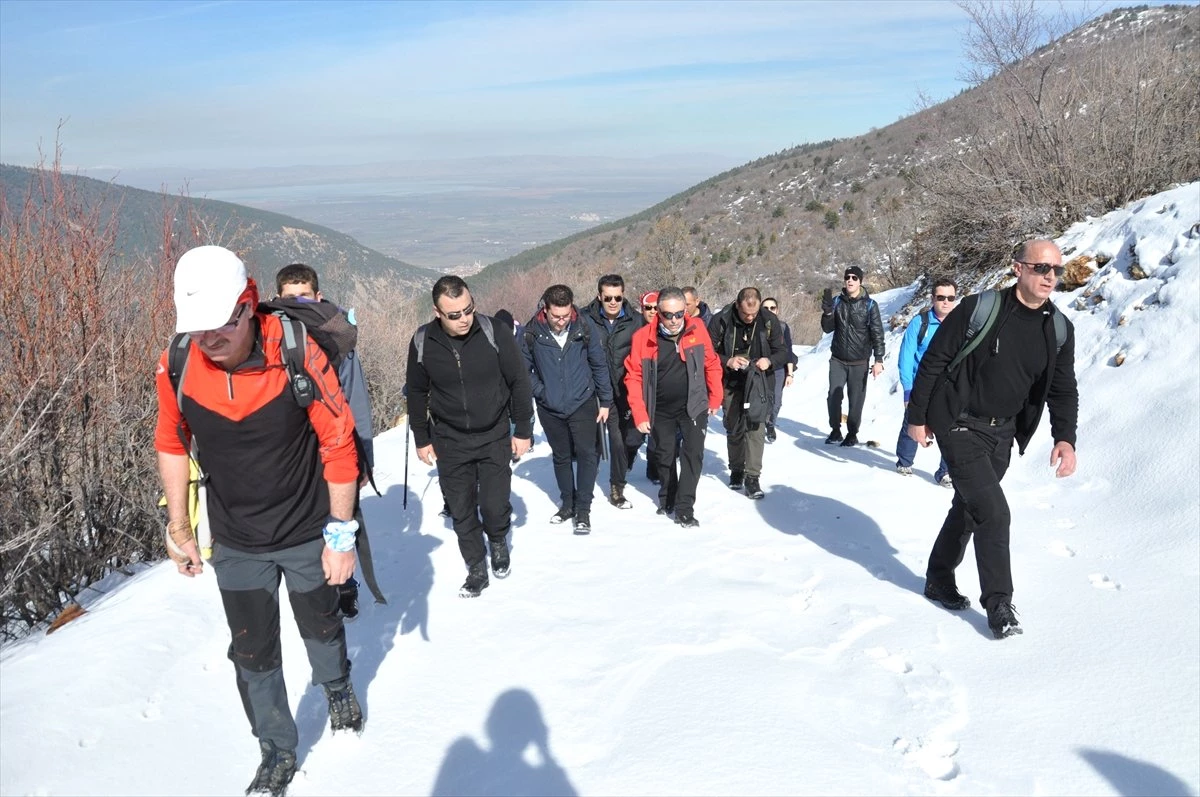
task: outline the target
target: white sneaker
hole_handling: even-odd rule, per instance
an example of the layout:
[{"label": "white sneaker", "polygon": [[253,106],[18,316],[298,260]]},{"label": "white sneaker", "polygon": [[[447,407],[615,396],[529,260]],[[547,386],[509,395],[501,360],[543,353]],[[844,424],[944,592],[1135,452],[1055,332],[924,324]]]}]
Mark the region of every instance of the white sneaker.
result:
[{"label": "white sneaker", "polygon": [[953,482],[951,476],[945,473],[938,483],[942,486],[948,488],[953,488]]},{"label": "white sneaker", "polygon": [[896,472],[901,475],[910,476],[913,472],[912,467],[902,466],[896,466]]}]

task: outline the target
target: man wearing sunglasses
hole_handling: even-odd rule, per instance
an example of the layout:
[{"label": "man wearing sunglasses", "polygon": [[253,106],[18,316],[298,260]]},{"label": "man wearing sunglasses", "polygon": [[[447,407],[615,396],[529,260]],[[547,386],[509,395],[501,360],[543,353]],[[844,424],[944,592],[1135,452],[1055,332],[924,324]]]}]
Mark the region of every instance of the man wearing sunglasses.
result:
[{"label": "man wearing sunglasses", "polygon": [[423,352],[418,352],[415,335],[409,347],[407,364],[408,416],[418,458],[427,465],[436,465],[441,489],[449,505],[458,544],[469,573],[458,594],[465,598],[477,597],[489,583],[486,540],[490,546],[492,571],[499,579],[510,574],[510,556],[507,538],[511,522],[511,462],[528,451],[532,436],[532,407],[529,374],[517,343],[507,327],[497,322],[489,335],[481,324],[494,322],[477,314],[467,283],[458,276],[448,275],[437,280],[431,292],[436,319],[425,325]]},{"label": "man wearing sunglasses", "polygon": [[[957,285],[952,279],[942,278],[935,281],[932,291],[932,305],[915,316],[906,328],[899,351],[897,366],[903,391],[904,406],[906,410],[911,396],[913,382],[920,362],[944,319],[954,307],[957,300]],[[897,458],[896,469],[900,475],[911,475],[915,456],[918,448],[916,441],[908,435],[907,427],[908,421],[904,418],[896,445]],[[935,482],[949,488],[953,484],[943,457],[933,477]]]},{"label": "man wearing sunglasses", "polygon": [[560,495],[560,508],[550,521],[554,525],[572,520],[575,534],[588,534],[591,530],[590,511],[599,463],[598,424],[606,423],[612,404],[612,389],[607,358],[599,335],[592,335],[590,322],[580,316],[573,303],[573,293],[567,285],[559,284],[548,287],[542,297],[542,308],[525,326],[521,348],[531,379],[532,389],[541,425],[551,449],[554,472]]},{"label": "man wearing sunglasses", "polygon": [[211,560],[232,638],[229,652],[245,712],[260,746],[262,762],[247,793],[282,793],[295,773],[298,736],[283,676],[278,592],[281,575],[286,581],[293,612],[312,670],[312,682],[324,686],[334,730],[362,730],[362,713],[351,685],[344,626],[338,611],[338,589],[355,572],[357,523],[353,520],[359,469],[353,437],[354,421],[326,355],[312,339],[306,341],[306,369],[316,398],[301,408],[284,364],[282,321],[269,313],[258,313],[258,288],[235,253],[218,246],[201,246],[184,253],[173,275],[177,332],[190,335],[188,362],[172,387],[169,356],[165,351],[157,368],[158,419],[154,441],[167,505],[173,559],[181,573],[191,578],[203,570],[188,517],[189,451],[194,436],[199,463],[206,476],[208,520],[215,543]]},{"label": "man wearing sunglasses", "polygon": [[634,334],[631,351],[626,361],[626,386],[634,420],[640,433],[653,435],[654,451],[651,458],[659,479],[659,514],[674,514],[676,523],[686,528],[699,526],[694,514],[694,503],[701,470],[708,419],[720,407],[722,395],[721,366],[704,325],[687,314],[683,292],[678,287],[667,287],[657,292],[658,320],[640,329]]},{"label": "man wearing sunglasses", "polygon": [[[790,359],[779,320],[773,313],[762,308],[760,291],[753,286],[739,290],[736,301],[715,314],[709,325],[709,334],[723,369],[723,424],[726,431],[728,460],[730,469],[729,487],[735,490],[743,489],[750,499],[764,498],[760,483],[766,427],[774,401],[776,370],[785,368]],[[756,380],[762,389],[757,395],[758,405],[752,407],[751,396]]]},{"label": "man wearing sunglasses", "polygon": [[[966,610],[971,602],[957,591],[955,573],[972,535],[983,603],[992,635],[1000,639],[1022,632],[1012,603],[1013,587],[1010,556],[1010,509],[1000,484],[1009,464],[1013,441],[1023,455],[1048,404],[1053,444],[1049,459],[1060,479],[1074,474],[1078,391],[1074,368],[1074,330],[1068,321],[1064,340],[1059,347],[1054,318],[1060,312],[1049,299],[1062,272],[1060,249],[1050,240],[1031,240],[1016,248],[1012,264],[1017,284],[998,293],[999,314],[964,358],[957,357],[968,343],[968,327],[979,296],[969,297],[945,319],[918,367],[908,408],[908,434],[923,447],[937,441],[953,478],[954,499],[928,559],[925,596],[951,610]],[[952,372],[948,370],[954,359],[962,359]]]},{"label": "man wearing sunglasses", "polygon": [[640,312],[624,296],[625,282],[620,274],[606,274],[597,281],[597,297],[582,311],[582,315],[592,324],[593,336],[599,338],[605,350],[614,395],[612,409],[606,421],[606,432],[609,444],[609,502],[620,510],[633,507],[624,492],[629,471],[643,439],[633,422],[624,381],[625,369],[624,362],[631,349],[633,334],[646,323]]},{"label": "man wearing sunglasses", "polygon": [[[885,347],[882,323],[877,303],[869,296],[862,283],[864,274],[859,266],[849,266],[844,273],[845,287],[835,299],[827,288],[822,304],[821,326],[824,332],[832,334],[827,407],[831,432],[824,443],[850,447],[858,444],[857,436],[864,404],[868,373],[877,378],[882,371]],[[843,391],[848,394],[847,435],[843,438],[841,430],[841,411]],[[872,352],[875,362],[870,365]]]}]

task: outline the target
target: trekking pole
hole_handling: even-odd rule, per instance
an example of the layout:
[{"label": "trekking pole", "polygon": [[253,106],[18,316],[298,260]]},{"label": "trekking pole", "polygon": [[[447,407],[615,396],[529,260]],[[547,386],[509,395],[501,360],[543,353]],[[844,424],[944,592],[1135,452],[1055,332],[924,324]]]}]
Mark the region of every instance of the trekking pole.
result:
[{"label": "trekking pole", "polygon": [[407,510],[409,458],[410,436],[411,426],[407,412],[405,418],[406,431],[405,440],[404,480],[403,509]]}]

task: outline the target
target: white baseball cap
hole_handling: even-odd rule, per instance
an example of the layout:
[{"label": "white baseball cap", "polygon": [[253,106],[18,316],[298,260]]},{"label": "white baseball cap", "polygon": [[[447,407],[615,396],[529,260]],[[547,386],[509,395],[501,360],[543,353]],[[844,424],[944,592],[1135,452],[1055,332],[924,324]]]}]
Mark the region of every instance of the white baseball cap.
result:
[{"label": "white baseball cap", "polygon": [[174,274],[174,299],[177,315],[176,332],[199,332],[218,328],[228,323],[238,300],[248,283],[248,275],[244,263],[230,250],[214,245],[205,245],[188,250],[179,259]]}]

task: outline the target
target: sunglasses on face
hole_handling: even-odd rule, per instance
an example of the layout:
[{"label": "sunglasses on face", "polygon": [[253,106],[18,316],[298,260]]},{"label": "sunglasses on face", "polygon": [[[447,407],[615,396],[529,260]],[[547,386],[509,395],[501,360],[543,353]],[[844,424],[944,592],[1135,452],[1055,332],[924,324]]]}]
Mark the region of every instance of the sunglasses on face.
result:
[{"label": "sunglasses on face", "polygon": [[1015,262],[1025,265],[1031,268],[1034,273],[1040,275],[1046,275],[1052,271],[1056,277],[1062,277],[1065,271],[1065,267],[1060,265],[1055,265],[1047,263],[1033,263],[1017,260]]},{"label": "sunglasses on face", "polygon": [[242,319],[249,305],[244,303],[239,305],[234,317],[227,323],[220,327],[209,330],[204,330],[187,333],[194,338],[200,338],[207,334],[212,333],[220,335],[228,335],[234,331]]},{"label": "sunglasses on face", "polygon": [[642,309],[646,312],[650,312],[657,313],[658,311],[656,306],[652,305],[643,305]]},{"label": "sunglasses on face", "polygon": [[856,281],[855,282],[859,281],[859,277],[853,275],[849,275],[844,278],[844,280],[848,282],[852,281]]},{"label": "sunglasses on face", "polygon": [[956,296],[950,295],[951,296],[937,294],[934,296],[934,300],[940,302],[953,302],[956,300]]},{"label": "sunglasses on face", "polygon": [[445,312],[441,314],[448,320],[455,321],[467,316],[471,316],[475,311],[473,303],[472,304],[460,311]]},{"label": "sunglasses on face", "polygon": [[617,303],[622,302],[623,296],[619,295],[615,296],[606,296],[601,297],[602,301],[606,303]]},{"label": "sunglasses on face", "polygon": [[686,314],[686,309],[674,312],[662,311],[659,314],[661,319],[668,320],[676,320],[684,318]]},{"label": "sunglasses on face", "polygon": [[777,307],[769,305],[763,305],[763,308],[769,311],[774,312],[777,310]]}]

